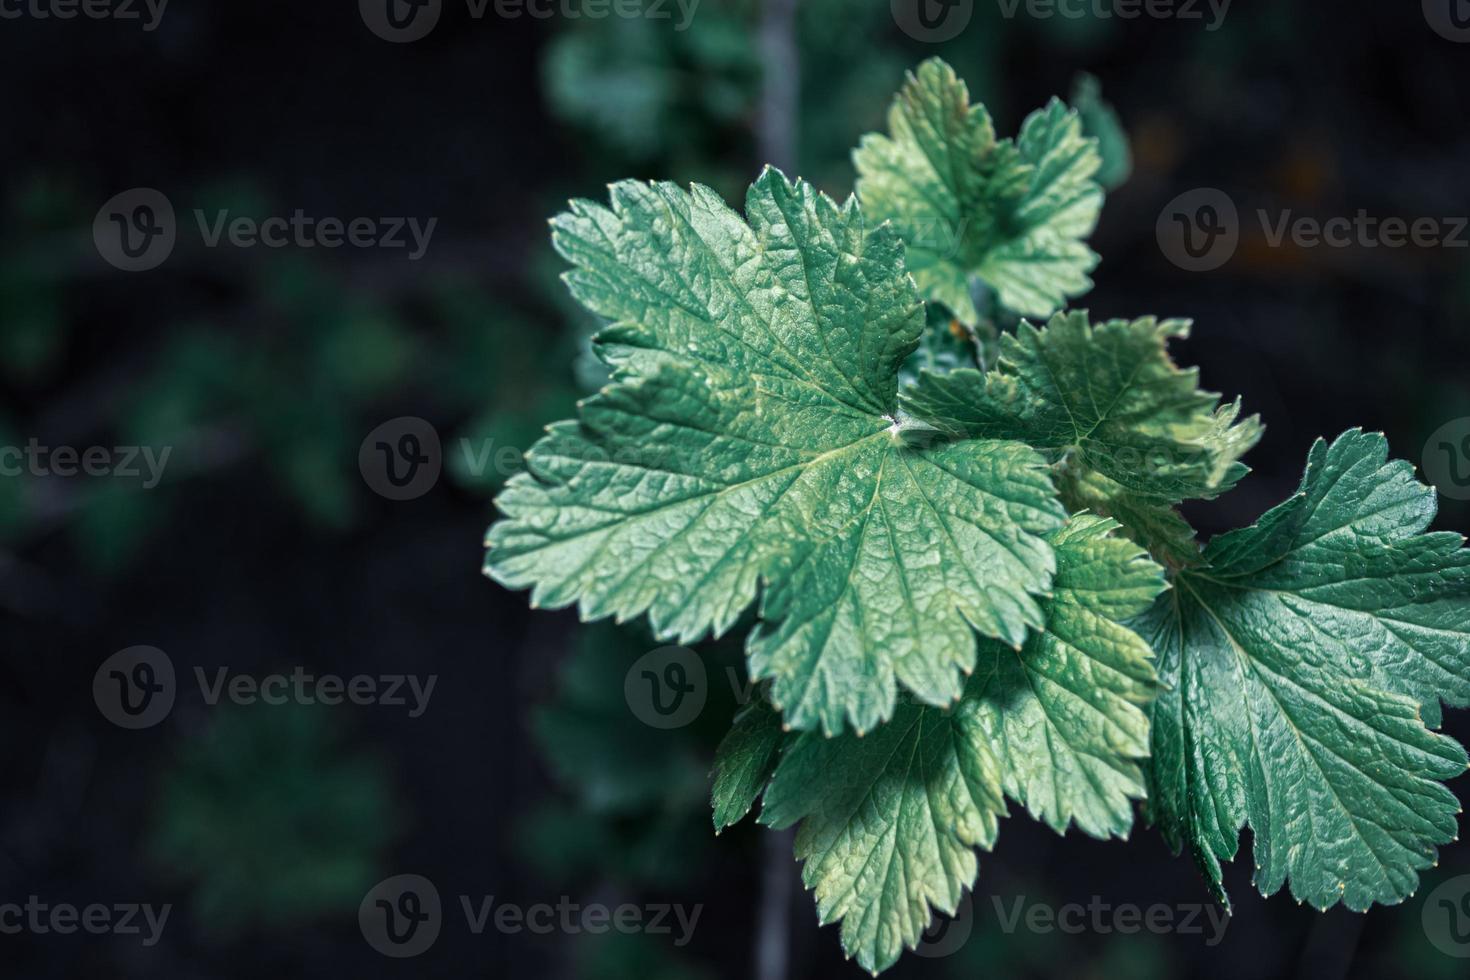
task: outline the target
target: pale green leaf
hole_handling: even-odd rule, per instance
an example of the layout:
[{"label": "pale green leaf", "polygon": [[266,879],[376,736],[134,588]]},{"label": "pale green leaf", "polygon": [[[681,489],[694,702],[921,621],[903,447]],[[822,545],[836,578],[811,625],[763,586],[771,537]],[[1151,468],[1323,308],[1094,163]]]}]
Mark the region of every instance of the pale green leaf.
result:
[{"label": "pale green leaf", "polygon": [[748,193],[744,221],[707,188],[625,182],[613,186],[611,209],[583,201],[555,221],[555,245],[575,266],[566,279],[583,304],[615,322],[598,336],[599,348],[618,371],[613,383],[581,404],[578,420],[559,423],[527,454],[527,472],[512,479],[496,502],[505,516],[489,533],[486,572],[508,587],[531,588],[533,605],[576,606],[584,619],[647,615],[658,636],[683,642],[728,629],[760,593],[760,622],[748,643],[751,678],[770,681],[770,698],[793,728],[870,729],[891,716],[900,686],[930,705],[956,701],[977,654],[975,631],[1018,645],[1043,616],[1035,596],[1049,587],[1055,561],[1044,537],[1065,519],[1039,454],[1015,440],[919,440],[897,410],[897,371],[919,340],[923,309],[903,268],[901,243],[888,227],[872,228],[853,199],[840,204],[769,169]]},{"label": "pale green leaf", "polygon": [[1143,707],[1153,698],[1155,677],[1150,646],[1119,622],[1145,611],[1164,588],[1163,571],[1135,545],[1109,533],[1118,526],[1113,520],[1079,514],[1052,541],[1059,560],[1044,632],[1034,633],[1020,652],[990,641],[983,645],[976,678],[966,696],[980,700],[977,717],[1002,764],[1006,792],[1027,807],[1029,813],[1061,833],[1074,820],[1082,831],[1097,837],[1126,836],[1133,823],[1133,802],[1146,794],[1140,761],[1148,756],[1148,721]]},{"label": "pale green leaf", "polygon": [[1154,644],[1165,691],[1154,705],[1149,811],[1173,847],[1188,846],[1223,901],[1219,861],[1234,858],[1243,825],[1253,830],[1257,888],[1269,895],[1288,883],[1295,898],[1322,909],[1340,901],[1353,910],[1402,901],[1416,891],[1419,871],[1435,863],[1437,847],[1456,838],[1459,803],[1439,781],[1460,775],[1467,765],[1462,747],[1425,726],[1439,721],[1440,703],[1470,704],[1470,556],[1457,533],[1423,533],[1435,511],[1434,492],[1416,482],[1410,464],[1388,461],[1384,437],[1351,430],[1330,445],[1316,442],[1299,492],[1247,528],[1218,537],[1204,550],[1205,567],[1179,573],[1174,590],[1131,625]]},{"label": "pale green leaf", "polygon": [[1047,625],[1020,650],[984,643],[979,666],[959,704],[947,709],[902,704],[891,722],[865,737],[801,734],[787,747],[764,798],[760,822],[782,828],[801,821],[795,844],[808,887],[815,889],[821,922],[842,921],[842,945],[866,970],[883,970],[917,942],[935,910],[950,914],[978,871],[973,847],[992,847],[1007,792],[1059,831],[1074,819],[1083,830],[1100,836],[1125,833],[1132,822],[1132,801],[1144,793],[1139,761],[1147,752],[1147,717],[1141,707],[1152,693],[1153,673],[1147,644],[1116,622],[1145,609],[1163,587],[1162,571],[1134,545],[1108,535],[1117,524],[1091,515],[1078,515],[1052,538],[1058,564],[1054,595],[1046,601]]},{"label": "pale green leaf", "polygon": [[1045,450],[1066,467],[1101,474],[1131,494],[1170,501],[1219,495],[1247,472],[1237,459],[1258,440],[1261,428],[1255,416],[1238,421],[1238,404],[1220,405],[1218,395],[1199,389],[1197,369],[1179,369],[1168,356],[1167,341],[1188,335],[1188,321],[1145,318],[1089,324],[1085,310],[1055,315],[1042,330],[1023,322],[1016,334],[1003,337],[996,371],[955,370],[947,374],[921,373],[919,383],[904,392],[904,408],[911,414],[957,436],[997,438],[1001,433]]},{"label": "pale green leaf", "polygon": [[1020,315],[1045,316],[1092,287],[1088,275],[1099,259],[1082,241],[1095,229],[1104,194],[1092,177],[1100,163],[1094,140],[1083,137],[1078,116],[1057,100],[1027,117],[1016,140],[997,140],[992,120],[982,105],[971,105],[965,83],[940,59],[930,59],[909,76],[889,112],[889,135],[868,134],[853,155],[859,178],[857,192],[866,211],[876,220],[891,220],[908,246],[908,265],[925,299],[942,301],[969,325],[980,319],[971,297],[972,276],[995,290],[1002,304]]},{"label": "pale green leaf", "polygon": [[876,973],[895,963],[905,946],[912,948],[929,924],[933,909],[951,915],[979,869],[973,848],[993,846],[1004,811],[1000,766],[976,717],[977,703],[967,700],[949,711],[903,703],[889,723],[861,738],[849,735],[829,739],[812,732],[797,737],[785,752],[764,797],[760,822],[780,829],[802,821],[794,843],[797,858],[806,861],[802,878],[815,893],[821,925],[841,920],[841,943],[863,968]]},{"label": "pale green leaf", "polygon": [[1172,568],[1186,567],[1198,563],[1200,550],[1194,530],[1182,517],[1172,502],[1133,494],[1114,480],[1080,466],[1063,466],[1058,469],[1056,476],[1059,495],[1069,510],[1086,510],[1118,520],[1127,537],[1146,548],[1156,559]]}]

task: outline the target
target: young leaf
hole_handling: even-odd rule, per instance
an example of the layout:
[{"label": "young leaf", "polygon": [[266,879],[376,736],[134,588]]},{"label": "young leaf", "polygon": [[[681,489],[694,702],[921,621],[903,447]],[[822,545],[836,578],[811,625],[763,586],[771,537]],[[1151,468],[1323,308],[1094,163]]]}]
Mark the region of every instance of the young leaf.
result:
[{"label": "young leaf", "polygon": [[883,970],[917,942],[935,908],[950,915],[978,869],[972,848],[993,846],[1007,792],[1060,832],[1072,820],[1094,835],[1125,834],[1132,821],[1132,801],[1144,792],[1138,760],[1147,754],[1147,719],[1140,706],[1151,694],[1153,675],[1147,644],[1116,622],[1145,610],[1163,587],[1162,572],[1135,545],[1109,536],[1115,522],[1079,514],[1051,538],[1058,560],[1054,595],[1046,601],[1047,625],[1019,651],[987,642],[961,703],[948,710],[904,704],[890,723],[864,738],[800,735],[788,746],[765,793],[760,822],[781,828],[802,821],[795,844],[807,885],[815,889],[822,923],[842,919],[842,945],[866,970]]},{"label": "young leaf", "polygon": [[583,619],[648,615],[656,634],[684,642],[729,628],[762,588],[759,624],[747,643],[752,680],[771,679],[770,696],[793,728],[870,729],[891,716],[899,684],[930,705],[956,701],[976,656],[975,630],[1018,646],[1043,617],[1035,596],[1049,587],[1055,560],[1043,537],[1065,520],[1040,456],[1019,441],[984,439],[936,442],[897,413],[897,371],[918,341],[923,308],[903,267],[901,244],[889,227],[871,227],[853,198],[842,205],[769,168],[747,193],[747,224],[707,188],[625,182],[613,186],[611,210],[583,200],[555,221],[554,244],[576,266],[566,277],[578,300],[614,322],[597,339],[603,356],[618,369],[613,383],[580,405],[579,420],[559,423],[527,454],[527,472],[512,479],[496,502],[506,517],[489,530],[486,573],[511,588],[532,587],[532,604],[556,607],[577,604]]},{"label": "young leaf", "polygon": [[744,818],[766,786],[777,764],[780,748],[785,736],[781,728],[780,715],[761,700],[756,700],[740,711],[734,720],[732,727],[718,747],[716,754],[712,798],[713,820],[716,834]]},{"label": "young leaf", "polygon": [[858,195],[871,219],[892,221],[908,247],[908,266],[925,298],[945,303],[969,325],[980,319],[970,294],[970,278],[977,277],[996,291],[1003,305],[1022,315],[1044,317],[1092,287],[1088,275],[1099,259],[1083,242],[1096,225],[1104,194],[1092,177],[1100,163],[1095,141],[1082,136],[1079,117],[1057,100],[1027,117],[1016,141],[997,140],[991,118],[982,105],[970,105],[967,88],[946,63],[932,58],[908,76],[889,113],[890,135],[868,134],[854,153]]},{"label": "young leaf", "polygon": [[1108,192],[1126,182],[1131,175],[1133,163],[1129,139],[1114,108],[1102,95],[1100,81],[1094,76],[1082,72],[1075,78],[1069,101],[1080,117],[1084,135],[1096,139],[1101,163],[1095,178]]},{"label": "young leaf", "polygon": [[1060,497],[1069,509],[1088,511],[1117,520],[1127,537],[1144,547],[1158,560],[1173,568],[1187,567],[1199,562],[1199,548],[1194,530],[1183,518],[1170,501],[1136,495],[1108,477],[1079,466],[1063,466],[1057,471],[1057,486]]},{"label": "young leaf", "polygon": [[1016,334],[1003,337],[997,370],[987,375],[973,370],[956,370],[947,374],[921,373],[918,384],[903,394],[904,410],[956,436],[995,438],[1000,432],[1065,459],[1069,465],[1104,475],[1132,494],[1169,500],[1215,496],[1235,483],[1247,470],[1236,460],[1258,440],[1261,429],[1255,416],[1236,423],[1238,406],[1219,407],[1219,395],[1199,389],[1197,369],[1177,369],[1165,349],[1168,339],[1187,336],[1190,323],[1180,320],[1112,320],[1090,326],[1084,310],[1055,315],[1043,330],[1023,322]]},{"label": "young leaf", "polygon": [[1014,436],[1048,452],[1057,462],[1057,487],[1065,506],[1116,518],[1129,536],[1172,567],[1185,567],[1199,560],[1193,532],[1172,506],[1186,497],[1214,497],[1234,484],[1248,470],[1237,460],[1258,441],[1262,429],[1256,416],[1238,421],[1239,403],[1219,406],[1219,396],[1199,389],[1196,371],[1176,368],[1165,349],[1169,339],[1187,335],[1188,322],[1147,318],[1090,325],[1084,311],[1056,315],[1043,330],[1022,322],[1015,334],[1002,336],[997,370],[986,375],[974,371],[922,372],[916,385],[902,392],[904,410],[950,434]]},{"label": "young leaf", "polygon": [[1146,611],[1164,587],[1163,571],[1132,543],[1110,535],[1117,523],[1094,515],[1077,515],[1052,541],[1059,561],[1044,632],[1034,633],[1020,652],[992,642],[984,644],[971,693],[981,702],[977,717],[1001,762],[1005,791],[1057,832],[1064,832],[1071,820],[1092,837],[1126,836],[1133,823],[1132,801],[1145,795],[1140,761],[1148,757],[1148,720],[1143,708],[1153,697],[1155,676],[1149,645],[1119,622]]},{"label": "young leaf", "polygon": [[1204,550],[1205,567],[1178,573],[1175,589],[1132,625],[1155,645],[1164,692],[1154,706],[1149,805],[1153,817],[1175,850],[1187,843],[1222,902],[1220,860],[1234,858],[1240,829],[1249,822],[1254,834],[1257,888],[1270,895],[1288,881],[1297,899],[1322,909],[1341,901],[1351,909],[1401,901],[1416,890],[1417,871],[1435,862],[1436,847],[1455,838],[1459,804],[1440,782],[1466,770],[1466,754],[1456,742],[1427,729],[1420,715],[1437,725],[1441,699],[1454,706],[1470,703],[1470,559],[1457,533],[1423,533],[1435,511],[1434,491],[1417,483],[1409,463],[1388,463],[1384,437],[1351,430],[1330,445],[1315,443],[1300,490],[1247,528],[1219,536]]},{"label": "young leaf", "polygon": [[979,869],[973,847],[993,847],[1004,810],[1000,765],[976,716],[977,703],[967,699],[950,711],[903,703],[889,723],[864,737],[823,738],[817,733],[802,733],[787,749],[765,794],[759,822],[781,829],[802,821],[795,843],[796,858],[806,861],[802,879],[815,891],[820,924],[841,920],[842,946],[863,968],[875,973],[893,965],[905,946],[913,948],[928,925],[933,910],[953,915],[965,888],[973,882]]}]

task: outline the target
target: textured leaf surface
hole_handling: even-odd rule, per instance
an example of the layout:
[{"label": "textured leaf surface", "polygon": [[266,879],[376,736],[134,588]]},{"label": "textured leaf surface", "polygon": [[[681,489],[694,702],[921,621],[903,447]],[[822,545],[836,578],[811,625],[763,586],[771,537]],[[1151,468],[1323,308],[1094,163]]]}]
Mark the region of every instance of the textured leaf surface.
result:
[{"label": "textured leaf surface", "polygon": [[977,716],[1002,765],[1006,792],[1027,807],[1031,815],[1062,833],[1072,821],[1093,837],[1126,836],[1133,823],[1133,800],[1144,797],[1144,776],[1139,762],[1149,754],[1148,720],[1143,707],[1153,698],[1155,677],[1150,646],[1119,622],[1144,612],[1164,588],[1163,571],[1134,544],[1109,534],[1118,524],[1093,515],[1077,515],[1053,541],[1059,561],[1044,632],[1034,633],[1020,652],[992,642],[984,644],[972,692],[981,704]]},{"label": "textured leaf surface", "polygon": [[1131,823],[1131,801],[1144,790],[1138,761],[1147,751],[1147,718],[1140,706],[1151,693],[1153,673],[1146,644],[1116,621],[1144,610],[1163,587],[1162,571],[1129,542],[1109,536],[1115,522],[1080,514],[1052,538],[1058,561],[1055,595],[1047,601],[1047,626],[1019,651],[992,642],[984,645],[978,669],[959,704],[947,710],[904,704],[889,724],[862,738],[800,735],[784,753],[765,796],[760,822],[782,827],[801,821],[795,845],[824,924],[841,918],[843,946],[868,970],[882,970],[919,939],[935,909],[950,914],[978,871],[973,847],[992,847],[1007,792],[1060,831],[1073,819],[1091,834],[1123,833]]},{"label": "textured leaf surface", "polygon": [[927,704],[956,701],[977,654],[974,630],[1018,646],[1043,617],[1034,595],[1049,587],[1055,560],[1044,538],[1065,519],[1039,454],[1010,440],[915,440],[897,412],[897,371],[916,345],[924,316],[891,228],[871,228],[852,198],[844,206],[769,169],[749,191],[744,221],[707,188],[625,182],[612,187],[612,208],[581,201],[555,222],[554,244],[575,266],[566,279],[581,302],[614,322],[597,338],[602,354],[618,369],[614,383],[581,404],[578,420],[555,424],[527,455],[527,472],[511,480],[497,502],[505,517],[489,533],[486,572],[510,588],[531,587],[534,605],[577,605],[584,619],[646,615],[659,636],[685,641],[727,629],[760,593],[761,622],[747,644],[752,680],[770,679],[770,697],[794,728],[869,729],[891,716],[899,684]]},{"label": "textured leaf surface", "polygon": [[1080,466],[1062,467],[1057,476],[1058,491],[1065,505],[1072,510],[1086,510],[1118,521],[1127,537],[1144,547],[1158,560],[1173,568],[1187,567],[1198,563],[1200,550],[1194,529],[1185,521],[1172,502],[1132,493],[1114,480]]},{"label": "textured leaf surface", "polygon": [[1145,318],[1089,324],[1084,310],[1055,315],[1043,330],[1023,322],[1016,334],[1003,337],[997,370],[986,375],[969,369],[942,374],[923,372],[917,385],[904,393],[904,407],[908,412],[956,435],[995,437],[1000,432],[1046,450],[1071,468],[1103,475],[1130,494],[1173,501],[1218,495],[1247,471],[1237,459],[1259,439],[1260,425],[1255,417],[1237,421],[1238,405],[1220,406],[1218,395],[1199,389],[1197,370],[1177,368],[1167,353],[1168,340],[1188,335],[1188,321]]},{"label": "textured leaf surface", "polygon": [[926,307],[926,322],[919,344],[900,370],[900,384],[911,385],[917,380],[921,369],[943,374],[959,368],[978,368],[984,363],[982,359],[998,340],[995,329],[987,323],[978,328],[969,326],[954,318],[943,304],[929,303]]},{"label": "textured leaf surface", "polygon": [[979,866],[973,848],[993,846],[1005,809],[1000,764],[976,718],[977,703],[968,699],[949,711],[901,704],[892,721],[864,737],[846,736],[828,739],[812,732],[799,736],[785,752],[765,796],[759,822],[780,828],[802,821],[794,844],[797,858],[805,861],[803,880],[815,893],[821,924],[841,920],[842,946],[865,969],[875,972],[894,964],[905,946],[912,948],[929,924],[933,910],[953,915],[964,889],[974,881]]},{"label": "textured leaf surface", "polygon": [[717,833],[743,819],[763,791],[775,768],[785,735],[781,728],[780,715],[759,699],[741,710],[716,752],[713,787],[711,795],[714,827]]},{"label": "textured leaf surface", "polygon": [[1095,141],[1083,137],[1078,116],[1057,100],[1027,117],[1016,140],[998,140],[985,107],[970,104],[967,88],[946,63],[932,58],[911,74],[889,110],[889,135],[866,135],[853,157],[859,176],[857,194],[874,220],[892,220],[908,246],[908,265],[925,299],[941,300],[969,325],[980,318],[970,296],[970,278],[977,277],[996,291],[1003,305],[1022,315],[1045,316],[1092,287],[1088,275],[1099,259],[1083,242],[1096,225],[1104,194],[1092,178],[1100,163]]},{"label": "textured leaf surface", "polygon": [[1388,461],[1385,439],[1355,430],[1313,447],[1300,491],[1251,526],[1216,538],[1203,552],[1208,567],[1187,571],[1134,627],[1155,646],[1165,691],[1154,705],[1149,811],[1173,847],[1188,845],[1222,901],[1219,860],[1233,858],[1242,826],[1253,828],[1257,887],[1268,895],[1289,881],[1292,895],[1321,909],[1341,901],[1351,909],[1401,901],[1417,888],[1417,872],[1435,862],[1437,846],[1455,838],[1459,803],[1440,781],[1463,773],[1467,756],[1457,743],[1426,728],[1421,715],[1437,725],[1441,699],[1454,706],[1470,703],[1470,560],[1457,533],[1423,533],[1435,511],[1434,492],[1416,482],[1410,464]]}]

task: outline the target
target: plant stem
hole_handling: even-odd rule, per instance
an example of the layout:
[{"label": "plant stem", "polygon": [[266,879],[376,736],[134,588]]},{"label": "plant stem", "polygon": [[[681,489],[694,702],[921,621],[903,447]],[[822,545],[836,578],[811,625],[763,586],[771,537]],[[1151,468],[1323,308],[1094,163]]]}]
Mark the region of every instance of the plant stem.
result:
[{"label": "plant stem", "polygon": [[762,875],[760,901],[758,908],[755,953],[755,980],[785,980],[788,973],[789,947],[789,920],[794,864],[792,855],[794,832],[789,829],[782,831],[767,831],[762,833]]},{"label": "plant stem", "polygon": [[797,111],[800,81],[800,68],[795,26],[796,0],[764,0],[759,31],[763,79],[757,127],[757,138],[760,161],[778,167],[794,178]]}]

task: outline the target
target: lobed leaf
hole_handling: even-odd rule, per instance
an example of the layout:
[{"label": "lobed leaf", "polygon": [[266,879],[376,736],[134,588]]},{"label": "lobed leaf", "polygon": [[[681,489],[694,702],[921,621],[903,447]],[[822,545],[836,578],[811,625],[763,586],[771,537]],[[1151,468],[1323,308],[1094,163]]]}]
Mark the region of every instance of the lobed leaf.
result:
[{"label": "lobed leaf", "polygon": [[1072,821],[1092,837],[1126,836],[1133,823],[1133,802],[1146,794],[1141,762],[1149,755],[1148,721],[1144,709],[1154,696],[1155,677],[1150,646],[1120,622],[1145,611],[1164,588],[1163,570],[1132,543],[1110,535],[1118,523],[1101,517],[1079,514],[1052,540],[1059,562],[1044,632],[1034,632],[1021,652],[987,642],[971,692],[978,702],[977,718],[1001,762],[1005,791],[1025,806],[1033,817],[1062,833]]},{"label": "lobed leaf", "polygon": [[1465,750],[1424,723],[1439,724],[1440,701],[1460,707],[1470,702],[1470,557],[1457,533],[1423,533],[1435,511],[1434,491],[1417,483],[1407,462],[1388,463],[1384,437],[1350,430],[1331,444],[1315,443],[1300,490],[1249,527],[1216,537],[1204,551],[1205,567],[1179,572],[1175,589],[1132,625],[1155,645],[1164,692],[1154,706],[1149,810],[1173,848],[1188,844],[1218,897],[1224,902],[1219,861],[1234,858],[1242,826],[1253,828],[1257,887],[1267,895],[1289,882],[1294,897],[1322,909],[1340,901],[1354,910],[1401,901],[1415,892],[1419,870],[1434,864],[1437,846],[1455,839],[1459,803],[1441,782],[1466,769]]},{"label": "lobed leaf", "polygon": [[824,924],[841,919],[843,947],[870,971],[883,970],[917,942],[935,910],[951,915],[978,870],[973,848],[993,846],[1007,793],[1060,832],[1072,821],[1095,835],[1125,834],[1132,821],[1132,801],[1144,793],[1139,761],[1147,754],[1147,718],[1142,707],[1153,691],[1149,648],[1117,621],[1144,611],[1164,586],[1162,572],[1135,545],[1110,536],[1116,522],[1079,514],[1051,538],[1059,562],[1054,594],[1046,600],[1046,626],[1018,650],[987,642],[961,702],[949,709],[902,704],[891,722],[863,738],[803,734],[790,741],[766,790],[760,822],[781,828],[800,822],[795,848]]},{"label": "lobed leaf", "polygon": [[952,436],[1021,439],[1056,460],[1059,491],[1069,509],[1089,509],[1120,521],[1134,539],[1172,566],[1187,565],[1198,559],[1192,532],[1172,507],[1182,499],[1218,496],[1248,471],[1238,458],[1255,445],[1262,431],[1256,416],[1239,420],[1239,403],[1221,405],[1218,395],[1199,389],[1197,370],[1176,368],[1167,351],[1167,341],[1188,335],[1188,321],[1145,318],[1090,324],[1084,310],[1056,314],[1042,330],[1023,322],[1015,334],[1002,336],[997,369],[987,374],[961,368],[947,373],[921,372],[917,384],[902,393],[903,410]]},{"label": "lobed leaf", "polygon": [[581,404],[578,420],[555,424],[527,455],[527,472],[510,480],[497,502],[505,517],[488,532],[486,573],[511,588],[531,588],[533,605],[577,607],[584,620],[647,616],[659,637],[684,642],[728,629],[760,593],[760,622],[747,642],[751,678],[770,681],[770,698],[793,728],[867,731],[892,716],[899,686],[929,705],[955,702],[976,659],[976,631],[1018,646],[1043,617],[1036,596],[1049,588],[1055,560],[1045,538],[1065,517],[1039,454],[1007,438],[939,441],[919,438],[897,409],[897,372],[917,344],[923,314],[892,229],[871,227],[853,198],[841,205],[769,168],[749,190],[744,221],[706,188],[625,182],[612,186],[612,208],[581,201],[554,222],[556,247],[575,265],[566,278],[579,301],[614,322],[597,337],[598,348],[616,370],[614,382]]},{"label": "lobed leaf", "polygon": [[1016,140],[997,140],[992,120],[983,106],[970,104],[967,87],[944,61],[932,58],[910,74],[888,113],[890,135],[867,134],[854,153],[858,196],[873,219],[892,221],[907,245],[908,266],[924,298],[945,303],[965,324],[974,325],[980,318],[971,296],[971,278],[978,278],[995,291],[1003,305],[1021,315],[1046,316],[1092,287],[1088,275],[1099,259],[1083,242],[1096,225],[1104,196],[1093,177],[1100,164],[1095,140],[1083,137],[1079,116],[1057,100],[1027,117]]}]

